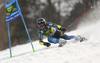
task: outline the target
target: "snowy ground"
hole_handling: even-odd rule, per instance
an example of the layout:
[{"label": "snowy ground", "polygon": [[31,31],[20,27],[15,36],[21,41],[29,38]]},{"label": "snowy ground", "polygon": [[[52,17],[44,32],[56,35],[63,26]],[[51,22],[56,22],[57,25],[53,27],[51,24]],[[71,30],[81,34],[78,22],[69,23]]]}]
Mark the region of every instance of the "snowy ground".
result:
[{"label": "snowy ground", "polygon": [[76,42],[73,40],[69,40],[65,46],[60,48],[61,47],[56,47],[59,45],[57,44],[52,44],[52,46],[48,48],[41,45],[39,45],[38,41],[33,42],[36,52],[35,53],[33,52],[32,51],[30,43],[22,45],[18,45],[18,46],[12,48],[13,58],[10,58],[9,55],[9,49],[2,51],[0,51],[0,63],[100,63],[100,59],[99,61],[100,57],[100,31],[99,26],[100,28],[100,23],[94,25],[90,25],[87,27],[83,28],[67,33],[69,35],[77,35],[79,34],[83,36],[88,38],[88,41],[80,43],[81,42]]}]

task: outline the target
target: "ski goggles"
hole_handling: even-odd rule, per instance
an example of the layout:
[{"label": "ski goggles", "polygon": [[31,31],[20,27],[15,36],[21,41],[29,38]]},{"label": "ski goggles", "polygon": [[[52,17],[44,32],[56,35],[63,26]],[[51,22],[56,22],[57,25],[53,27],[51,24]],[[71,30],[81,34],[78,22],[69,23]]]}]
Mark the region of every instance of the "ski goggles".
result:
[{"label": "ski goggles", "polygon": [[42,27],[44,26],[44,23],[42,24],[37,25],[40,27]]},{"label": "ski goggles", "polygon": [[37,22],[39,23],[37,24],[40,24],[45,23],[43,22],[45,21],[41,20]]}]

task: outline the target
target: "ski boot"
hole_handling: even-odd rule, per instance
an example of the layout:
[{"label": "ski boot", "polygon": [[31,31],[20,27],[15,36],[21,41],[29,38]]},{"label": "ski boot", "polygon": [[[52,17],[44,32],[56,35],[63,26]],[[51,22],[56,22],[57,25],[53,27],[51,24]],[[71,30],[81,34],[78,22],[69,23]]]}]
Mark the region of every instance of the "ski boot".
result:
[{"label": "ski boot", "polygon": [[66,40],[65,39],[61,39],[60,37],[59,42],[59,46],[57,47],[61,47],[65,45],[66,44]]},{"label": "ski boot", "polygon": [[78,40],[81,42],[86,41],[84,40],[88,40],[84,37],[81,37],[79,34],[77,37],[77,41]]}]

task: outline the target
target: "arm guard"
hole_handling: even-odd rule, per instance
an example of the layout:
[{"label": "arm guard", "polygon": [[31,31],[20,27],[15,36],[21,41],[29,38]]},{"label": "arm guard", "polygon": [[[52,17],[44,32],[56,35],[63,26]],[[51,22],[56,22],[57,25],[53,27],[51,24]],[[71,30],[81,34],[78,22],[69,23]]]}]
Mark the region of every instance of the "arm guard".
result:
[{"label": "arm guard", "polygon": [[41,31],[38,30],[38,32],[39,42],[44,42],[42,41],[43,39],[43,34],[42,36]]},{"label": "arm guard", "polygon": [[53,23],[52,22],[48,22],[48,26],[53,27],[60,30],[61,26]]},{"label": "arm guard", "polygon": [[59,25],[57,25],[57,29],[58,27],[59,31],[62,27]]}]

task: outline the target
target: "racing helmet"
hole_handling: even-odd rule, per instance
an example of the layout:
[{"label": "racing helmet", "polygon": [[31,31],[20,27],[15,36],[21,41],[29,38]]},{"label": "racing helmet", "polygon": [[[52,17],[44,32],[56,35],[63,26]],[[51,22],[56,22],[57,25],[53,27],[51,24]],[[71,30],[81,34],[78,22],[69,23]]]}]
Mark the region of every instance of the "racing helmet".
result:
[{"label": "racing helmet", "polygon": [[46,20],[43,18],[39,18],[37,21],[38,28],[39,27],[41,27],[46,25]]}]

